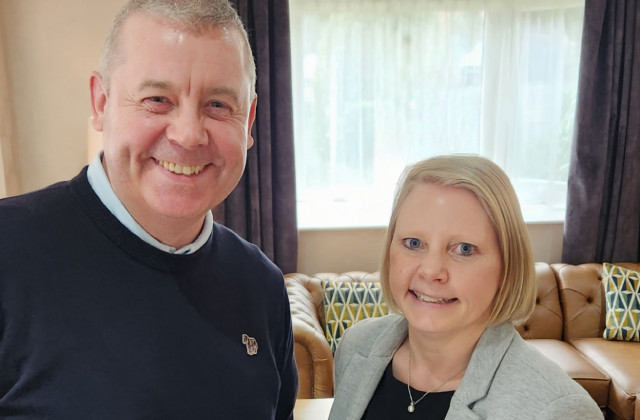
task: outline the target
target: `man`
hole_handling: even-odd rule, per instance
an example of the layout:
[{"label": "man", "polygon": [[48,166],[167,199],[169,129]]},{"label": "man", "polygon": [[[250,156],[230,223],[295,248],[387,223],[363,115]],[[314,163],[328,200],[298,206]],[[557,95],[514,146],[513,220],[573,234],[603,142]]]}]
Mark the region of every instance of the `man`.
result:
[{"label": "man", "polygon": [[104,151],[74,179],[31,193],[0,201],[0,419],[291,419],[297,388],[289,307],[281,272],[256,248],[212,220],[211,209],[223,201],[236,185],[244,169],[247,149],[254,143],[250,134],[256,111],[255,67],[245,31],[234,9],[224,0],[131,0],[118,14],[105,44],[100,72],[92,74],[90,81],[94,128],[103,133]]}]

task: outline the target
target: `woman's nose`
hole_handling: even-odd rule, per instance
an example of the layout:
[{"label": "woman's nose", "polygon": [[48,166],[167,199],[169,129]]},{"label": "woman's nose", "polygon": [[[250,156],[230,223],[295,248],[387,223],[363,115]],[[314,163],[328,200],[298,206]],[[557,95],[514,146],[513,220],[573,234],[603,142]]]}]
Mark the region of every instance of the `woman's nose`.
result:
[{"label": "woman's nose", "polygon": [[435,251],[430,250],[425,252],[419,263],[419,273],[425,280],[444,282],[448,280],[447,256]]}]

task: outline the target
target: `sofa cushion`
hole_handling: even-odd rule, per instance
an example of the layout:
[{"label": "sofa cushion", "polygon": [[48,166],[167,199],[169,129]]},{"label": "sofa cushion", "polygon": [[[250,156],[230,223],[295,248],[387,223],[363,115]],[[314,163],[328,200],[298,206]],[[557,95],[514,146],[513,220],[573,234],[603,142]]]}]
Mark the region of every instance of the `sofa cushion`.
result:
[{"label": "sofa cushion", "polygon": [[362,319],[381,316],[389,313],[386,303],[383,296],[380,282],[370,282],[332,281],[322,280],[322,286],[324,293],[325,318],[326,324],[325,333],[332,351],[335,352],[338,343],[345,330]]},{"label": "sofa cushion", "polygon": [[640,274],[636,271],[631,270],[604,262],[603,267],[602,281],[604,288],[606,307],[606,315],[605,328],[603,333],[603,337],[609,340],[632,341],[640,341]]},{"label": "sofa cushion", "polygon": [[571,344],[588,360],[611,378],[611,384],[609,392],[609,409],[616,415],[612,418],[633,419],[635,408],[636,395],[640,392],[640,353],[640,343],[620,341],[611,341],[600,338],[580,338],[569,340]]},{"label": "sofa cushion", "polygon": [[610,378],[588,361],[572,346],[566,342],[554,339],[530,339],[526,341],[537,349],[545,356],[560,366],[568,375],[582,386],[602,409],[606,408],[608,404],[608,397],[610,386]]}]

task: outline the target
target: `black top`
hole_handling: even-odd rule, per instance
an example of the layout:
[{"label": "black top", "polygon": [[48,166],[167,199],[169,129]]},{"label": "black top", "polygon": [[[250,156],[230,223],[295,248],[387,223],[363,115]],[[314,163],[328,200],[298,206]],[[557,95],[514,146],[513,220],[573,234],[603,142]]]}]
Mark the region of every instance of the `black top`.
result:
[{"label": "black top", "polygon": [[[426,420],[440,420],[444,419],[448,411],[452,397],[455,391],[439,392],[430,393],[417,404],[413,413],[407,411],[410,401],[406,383],[402,382],[395,378],[392,372],[392,361],[387,366],[361,420],[386,420],[390,419],[399,420]],[[417,390],[412,387],[411,390],[414,402],[421,398],[425,392]]]},{"label": "black top", "polygon": [[214,224],[213,234],[204,246],[191,255],[169,254],[155,248],[128,231],[104,206],[87,181],[86,168],[76,178],[33,193],[0,200],[0,418],[61,420],[206,419],[291,419],[297,387],[289,304],[281,272],[256,248],[219,224]]}]

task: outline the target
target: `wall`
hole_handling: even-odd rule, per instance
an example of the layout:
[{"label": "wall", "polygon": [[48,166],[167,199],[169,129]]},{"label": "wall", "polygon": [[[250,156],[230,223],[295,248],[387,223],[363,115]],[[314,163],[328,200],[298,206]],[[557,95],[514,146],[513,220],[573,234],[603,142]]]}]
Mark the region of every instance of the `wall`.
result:
[{"label": "wall", "polygon": [[75,175],[86,162],[87,129],[90,112],[89,79],[90,72],[97,69],[102,43],[112,19],[125,0],[1,0],[0,5],[0,29],[3,35],[5,59],[12,96],[15,138],[13,152],[22,192],[31,191],[59,180],[67,179]]},{"label": "wall", "polygon": [[[4,50],[13,106],[15,143],[13,152],[17,160],[16,171],[21,184],[20,192],[27,192],[74,176],[87,161],[88,118],[90,114],[89,77],[91,70],[97,70],[102,43],[112,19],[125,0],[0,0],[0,27],[4,40]],[[384,229],[300,231],[298,271],[310,274],[323,271],[342,272],[352,270],[376,271],[384,237]],[[562,242],[562,224],[531,224],[529,228],[534,248],[534,256],[537,261],[557,262],[560,258]]]},{"label": "wall", "polygon": [[[299,233],[299,244],[298,271],[307,274],[322,272],[377,271],[385,237],[385,229],[379,229],[348,229],[326,230],[304,230]],[[562,250],[563,228],[563,223],[532,223],[527,225],[532,245],[534,260],[551,263],[560,262]]]}]

